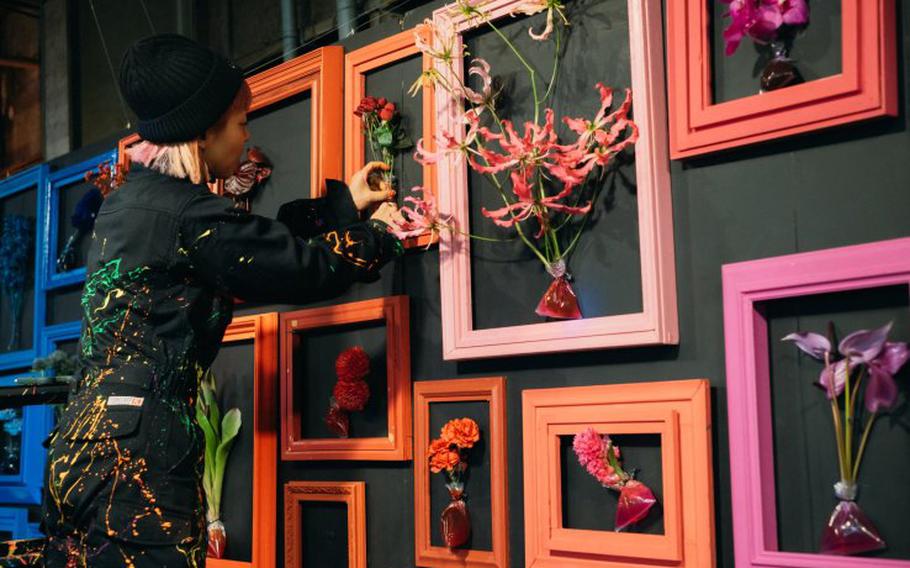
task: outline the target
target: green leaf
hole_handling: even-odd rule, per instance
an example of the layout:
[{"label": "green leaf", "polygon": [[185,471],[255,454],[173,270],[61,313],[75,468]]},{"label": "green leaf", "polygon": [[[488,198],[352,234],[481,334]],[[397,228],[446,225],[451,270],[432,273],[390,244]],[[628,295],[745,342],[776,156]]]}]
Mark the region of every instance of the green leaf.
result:
[{"label": "green leaf", "polygon": [[386,123],[380,127],[375,130],[376,142],[381,146],[392,146],[394,139],[393,133]]},{"label": "green leaf", "polygon": [[240,411],[236,407],[227,412],[224,417],[222,425],[222,436],[219,444],[217,448],[216,462],[220,472],[223,476],[223,470],[227,462],[228,455],[242,424]]}]

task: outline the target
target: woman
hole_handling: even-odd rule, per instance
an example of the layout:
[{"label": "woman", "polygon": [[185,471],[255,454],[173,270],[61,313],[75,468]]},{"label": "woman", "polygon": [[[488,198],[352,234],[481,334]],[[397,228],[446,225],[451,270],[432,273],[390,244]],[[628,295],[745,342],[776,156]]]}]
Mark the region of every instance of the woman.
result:
[{"label": "woman", "polygon": [[[120,67],[121,93],[139,118],[138,130],[144,141],[132,149],[130,178],[107,198],[97,217],[83,295],[82,376],[50,440],[43,525],[46,534],[45,565],[49,567],[202,567],[205,555],[204,497],[201,487],[204,441],[195,419],[197,369],[211,365],[232,314],[232,297],[253,301],[297,303],[338,294],[355,281],[375,280],[379,268],[402,249],[384,225],[399,216],[393,204],[383,203],[395,194],[390,190],[369,191],[366,174],[382,165],[372,164],[351,178],[350,190],[340,182],[329,181],[326,199],[300,200],[282,207],[278,222],[237,210],[231,200],[213,195],[203,182],[230,176],[238,167],[248,134],[245,119],[251,96],[239,69],[207,49],[181,36],[165,35],[143,39],[129,49]],[[366,223],[359,220],[360,213],[379,205]]]}]

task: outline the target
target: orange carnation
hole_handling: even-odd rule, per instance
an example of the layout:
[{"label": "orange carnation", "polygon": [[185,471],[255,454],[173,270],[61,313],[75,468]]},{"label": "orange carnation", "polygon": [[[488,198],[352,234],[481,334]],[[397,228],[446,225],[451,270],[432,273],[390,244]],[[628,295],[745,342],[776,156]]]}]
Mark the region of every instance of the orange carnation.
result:
[{"label": "orange carnation", "polygon": [[469,418],[463,418],[459,419],[453,419],[444,425],[441,431],[442,439],[461,448],[471,448],[479,440],[480,434],[479,427],[475,421]]},{"label": "orange carnation", "polygon": [[452,471],[460,462],[460,455],[457,450],[450,449],[450,443],[443,439],[437,439],[432,441],[428,450],[428,456],[431,472],[438,473],[444,470]]}]

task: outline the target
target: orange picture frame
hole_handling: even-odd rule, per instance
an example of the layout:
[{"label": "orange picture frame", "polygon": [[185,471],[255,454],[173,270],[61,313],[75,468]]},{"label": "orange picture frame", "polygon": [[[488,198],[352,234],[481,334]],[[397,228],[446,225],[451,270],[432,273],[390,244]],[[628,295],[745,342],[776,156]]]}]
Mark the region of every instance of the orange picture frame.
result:
[{"label": "orange picture frame", "polygon": [[897,59],[896,17],[894,0],[840,0],[842,8],[841,51],[842,71],[838,74],[785,88],[717,104],[713,103],[711,39],[709,35],[712,3],[701,0],[677,0],[667,3],[666,45],[671,159],[681,159],[882,116],[896,116],[899,111]]},{"label": "orange picture frame", "polygon": [[[280,315],[282,380],[280,389],[281,423],[281,455],[283,460],[354,460],[403,461],[411,459],[412,432],[409,314],[409,298],[405,296],[392,296],[337,305],[286,312]],[[371,321],[384,321],[386,326],[386,363],[388,398],[388,432],[386,437],[356,438],[303,438],[301,434],[301,418],[294,405],[293,335],[311,330]]]},{"label": "orange picture frame", "polygon": [[299,536],[303,530],[299,504],[306,501],[339,502],[346,504],[348,513],[348,568],[367,568],[365,483],[361,481],[346,482],[293,481],[285,484],[284,489],[285,563],[285,568],[303,568],[302,551]]},{"label": "orange picture frame", "polygon": [[311,198],[325,195],[325,179],[343,179],[343,132],[344,124],[342,116],[344,83],[343,79],[344,55],[342,46],[328,46],[311,51],[249,77],[247,81],[252,93],[251,112],[259,111],[303,92],[310,91],[312,99],[311,130],[315,137],[311,146]]},{"label": "orange picture frame", "polygon": [[210,568],[275,568],[276,554],[275,536],[277,515],[277,498],[275,488],[277,484],[277,403],[276,399],[278,376],[278,314],[272,313],[235,317],[226,329],[222,344],[253,340],[254,349],[254,416],[251,422],[244,421],[244,427],[254,427],[253,439],[252,552],[250,562],[208,558],[205,565]]},{"label": "orange picture frame", "polygon": [[[523,426],[526,566],[536,568],[612,568],[656,565],[683,568],[709,568],[715,566],[714,517],[711,447],[710,386],[705,378],[677,381],[528,390],[523,391]],[[563,528],[560,436],[573,435],[588,427],[606,434],[659,434],[661,439],[664,533],[659,535]]]},{"label": "orange picture frame", "polygon": [[[505,377],[484,378],[421,381],[414,384],[415,453],[414,470],[415,512],[415,562],[418,567],[449,568],[509,568],[508,476],[507,471],[506,381]],[[451,549],[431,545],[431,527],[436,526],[431,520],[429,484],[431,483],[427,452],[433,434],[429,431],[430,417],[430,404],[445,402],[467,402],[482,401],[489,403],[490,431],[481,433],[486,438],[490,454],[491,476],[492,551]]]},{"label": "orange picture frame", "polygon": [[[366,75],[371,71],[421,53],[416,46],[414,29],[412,28],[345,54],[344,71],[345,91],[344,102],[344,150],[345,178],[349,179],[355,173],[364,166],[366,162],[361,119],[353,113],[366,93]],[[432,86],[423,86],[422,91],[422,137],[427,148],[433,150],[435,142],[435,124],[434,91]],[[427,232],[421,235],[407,239],[404,243],[405,248],[425,247],[438,242],[438,234]],[[422,165],[423,181],[422,186],[426,192],[436,195],[436,178],[435,165]],[[432,59],[424,55],[422,59],[423,70],[431,69]],[[411,188],[397,188],[402,192]]]}]

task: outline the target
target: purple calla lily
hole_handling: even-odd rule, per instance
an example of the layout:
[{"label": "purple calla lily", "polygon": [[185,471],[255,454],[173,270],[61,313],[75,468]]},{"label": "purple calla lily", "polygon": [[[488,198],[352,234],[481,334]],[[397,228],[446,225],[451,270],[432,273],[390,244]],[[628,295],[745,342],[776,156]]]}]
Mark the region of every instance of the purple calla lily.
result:
[{"label": "purple calla lily", "polygon": [[824,367],[820,374],[819,379],[817,384],[824,390],[829,400],[843,393],[846,380],[846,360],[841,360]]},{"label": "purple calla lily", "polygon": [[869,375],[864,396],[864,405],[868,411],[874,413],[892,408],[895,403],[899,392],[893,377],[907,361],[910,356],[906,343],[900,342],[886,342],[877,357],[868,363]]},{"label": "purple calla lily", "polygon": [[891,321],[889,323],[879,328],[872,330],[859,330],[848,335],[840,342],[838,350],[844,356],[850,358],[851,363],[865,363],[867,364],[876,358],[882,350],[892,326]]},{"label": "purple calla lily", "polygon": [[825,359],[825,354],[831,352],[831,343],[826,337],[820,334],[812,332],[796,332],[783,337],[781,341],[793,341],[797,347],[810,356],[821,361]]}]

